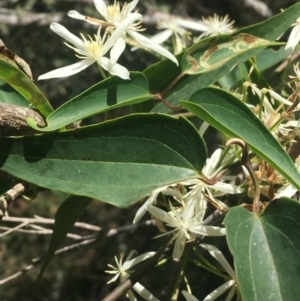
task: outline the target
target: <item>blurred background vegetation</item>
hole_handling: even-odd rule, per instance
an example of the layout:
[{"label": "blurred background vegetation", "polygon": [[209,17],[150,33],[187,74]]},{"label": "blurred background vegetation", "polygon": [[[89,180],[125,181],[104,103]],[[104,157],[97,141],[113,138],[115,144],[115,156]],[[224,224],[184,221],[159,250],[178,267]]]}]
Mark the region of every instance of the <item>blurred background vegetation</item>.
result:
[{"label": "blurred background vegetation", "polygon": [[[67,11],[74,9],[85,15],[100,18],[92,0],[0,0],[0,37],[9,49],[25,60],[31,67],[35,82],[38,76],[59,67],[68,65],[76,61],[72,50],[64,46],[62,39],[50,30],[49,25],[52,21],[61,23],[76,35],[80,32],[86,34],[90,33],[92,25],[67,17]],[[114,264],[113,257],[123,251],[127,253],[134,248],[139,254],[151,250],[157,250],[163,243],[163,239],[149,241],[157,232],[154,227],[149,226],[133,232],[124,233],[108,238],[99,239],[96,243],[54,257],[42,279],[32,300],[41,301],[99,301],[111,291],[115,284],[105,285],[111,277],[104,273],[107,263]],[[238,28],[259,22],[280,12],[280,8],[286,8],[298,1],[280,0],[267,0],[262,2],[255,0],[164,0],[139,0],[138,9],[143,15],[148,34],[154,33],[158,16],[157,12],[176,15],[186,18],[200,19],[216,13],[221,16],[228,14]],[[51,235],[24,234],[15,232],[0,238],[0,279],[4,279],[26,267],[32,259],[46,253]],[[69,78],[55,79],[38,82],[37,84],[55,108],[83,91],[101,79],[97,67],[93,65],[82,72]],[[81,221],[109,229],[131,224],[135,213],[139,206],[138,204],[128,209],[118,209],[94,200],[81,217]],[[61,193],[41,192],[36,199],[30,202],[20,197],[9,209],[9,216],[32,217],[36,215],[53,219],[57,209],[66,196]],[[38,275],[39,265],[27,273],[0,286],[0,301],[25,300]],[[222,283],[222,279],[215,277],[209,277],[199,268],[193,268],[188,274],[192,288],[198,288],[197,297],[201,299]],[[167,280],[172,274],[172,262],[168,262],[165,267],[158,267],[141,281],[155,295],[166,289]],[[151,55],[141,50],[131,52],[129,46],[119,62],[130,70],[142,71],[157,59]],[[75,230],[71,232],[81,235],[89,234],[88,230]],[[1,226],[13,227],[11,223],[1,222]],[[72,239],[66,238],[64,245],[70,244]],[[224,296],[217,300],[225,300]],[[216,244],[221,242],[217,239]]]}]

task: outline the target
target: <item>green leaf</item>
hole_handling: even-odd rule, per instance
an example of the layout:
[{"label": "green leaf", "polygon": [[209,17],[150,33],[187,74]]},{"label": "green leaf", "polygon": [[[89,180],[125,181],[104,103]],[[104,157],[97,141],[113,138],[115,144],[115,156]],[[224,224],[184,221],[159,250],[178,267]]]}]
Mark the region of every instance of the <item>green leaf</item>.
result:
[{"label": "green leaf", "polygon": [[76,195],[81,195],[97,199],[121,207],[129,206],[144,197],[158,187],[199,176],[207,158],[205,144],[195,127],[186,119],[182,117],[178,119],[164,115],[154,114],[137,114],[106,122],[99,125],[61,132],[56,132],[19,138],[0,138],[0,169],[16,177],[46,188],[53,189]]},{"label": "green leaf", "polygon": [[248,34],[239,34],[235,36],[225,35],[221,35],[204,39],[190,47],[186,52],[182,59],[182,71],[187,74],[194,74],[207,73],[219,68],[228,62],[232,62],[232,66],[239,62],[242,55],[246,53],[247,57],[250,58],[249,54],[251,50],[257,52],[257,50],[267,48],[265,47],[279,45],[282,43],[271,42]]},{"label": "green leaf", "polygon": [[53,110],[52,106],[47,99],[33,82],[29,78],[24,72],[20,70],[14,62],[6,57],[0,54],[0,78],[6,82],[23,96],[27,101],[35,106],[43,115],[48,116]]},{"label": "green leaf", "polygon": [[90,198],[74,196],[69,196],[61,205],[58,210],[55,217],[55,221],[53,231],[47,253],[46,254],[43,260],[43,263],[41,269],[34,287],[32,293],[34,293],[34,291],[45,270],[53,257],[55,252],[58,248],[66,236],[70,231],[72,227],[77,220],[85,209],[89,204],[91,200]]},{"label": "green leaf", "polygon": [[29,108],[30,105],[26,99],[3,80],[0,77],[0,102],[2,103],[6,103],[20,106]]},{"label": "green leaf", "polygon": [[181,104],[189,111],[205,121],[220,131],[232,137],[238,137],[246,141],[250,149],[276,169],[291,183],[300,190],[300,175],[292,161],[285,151],[265,126],[253,113],[245,104],[231,94],[219,89],[211,88],[206,88],[199,91],[192,96],[189,101],[182,101]]},{"label": "green leaf", "polygon": [[300,223],[299,219],[300,213],[300,203],[284,197],[269,204],[263,214],[259,216],[251,213],[244,208],[239,207],[235,207],[229,210],[224,221],[227,232],[226,236],[230,250],[234,257],[234,262],[237,280],[243,301],[259,301],[266,300],[287,301],[296,300],[299,293],[300,269],[299,263],[300,261]]},{"label": "green leaf", "polygon": [[243,33],[247,33],[253,35],[257,37],[266,39],[270,40],[274,40],[281,36],[296,20],[300,14],[300,2],[288,8],[282,12],[260,23],[255,24],[247,27],[242,28],[235,33],[236,34]]},{"label": "green leaf", "polygon": [[46,118],[47,127],[39,128],[32,119],[28,120],[29,124],[36,129],[42,131],[54,131],[74,122],[106,111],[127,105],[130,105],[144,101],[154,97],[149,92],[147,80],[142,73],[135,72],[130,74],[130,80],[124,80],[118,77],[112,77],[97,84],[82,93],[61,106]]},{"label": "green leaf", "polygon": [[[190,98],[192,94],[193,94],[200,89],[210,85],[231,71],[234,66],[249,59],[257,54],[264,49],[268,45],[263,45],[265,43],[269,45],[273,45],[273,42],[259,40],[262,45],[257,47],[250,48],[246,51],[243,51],[233,56],[228,60],[223,54],[223,49],[227,54],[228,43],[237,42],[235,39],[227,35],[222,35],[222,36],[205,39],[191,47],[184,56],[182,60],[183,67],[186,72],[194,72],[191,68],[192,64],[188,63],[189,59],[189,52],[195,51],[196,52],[192,55],[196,57],[201,53],[203,53],[205,58],[208,55],[204,53],[206,52],[210,53],[209,49],[214,47],[214,42],[217,41],[221,52],[219,57],[214,58],[213,65],[206,70],[200,68],[198,72],[207,72],[205,73],[197,73],[199,69],[195,67],[195,74],[192,76],[186,75],[167,93],[166,98],[169,103],[174,106],[178,106],[180,100]],[[164,104],[160,103],[151,111],[167,113],[171,110]],[[197,49],[197,48],[199,48],[199,54]],[[186,57],[188,61],[185,61]],[[255,37],[253,37],[254,41]]]}]

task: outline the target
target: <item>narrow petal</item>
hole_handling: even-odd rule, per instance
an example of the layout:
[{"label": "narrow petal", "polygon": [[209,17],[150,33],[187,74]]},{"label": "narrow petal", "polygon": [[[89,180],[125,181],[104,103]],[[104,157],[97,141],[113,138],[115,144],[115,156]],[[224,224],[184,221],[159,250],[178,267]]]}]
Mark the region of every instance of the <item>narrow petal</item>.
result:
[{"label": "narrow petal", "polygon": [[130,75],[128,70],[124,67],[117,63],[113,64],[112,63],[108,58],[104,57],[103,57],[99,60],[98,64],[112,75],[114,75],[126,80],[130,79]]},{"label": "narrow petal", "polygon": [[213,226],[201,225],[196,226],[192,227],[188,230],[191,232],[198,234],[210,236],[222,236],[226,235],[226,228],[217,227]]},{"label": "narrow petal", "polygon": [[151,41],[155,42],[153,43],[161,44],[170,38],[172,34],[172,30],[171,29],[168,29],[164,30],[155,35],[151,37]]},{"label": "narrow petal", "polygon": [[133,31],[129,31],[128,33],[139,43],[143,46],[161,55],[162,56],[167,58],[174,62],[177,66],[178,64],[178,62],[175,56],[163,47],[160,45],[153,42],[148,38],[142,35],[137,32]]},{"label": "narrow petal", "polygon": [[200,31],[202,32],[206,31],[209,27],[202,21],[196,22],[188,20],[179,19],[175,19],[174,22],[182,27],[196,31]]},{"label": "narrow petal", "polygon": [[107,7],[104,1],[102,0],[94,0],[94,4],[99,13],[104,17],[105,17],[106,13]]},{"label": "narrow petal", "polygon": [[113,47],[116,42],[120,37],[124,37],[125,39],[125,35],[126,31],[130,25],[140,18],[141,18],[141,15],[137,13],[132,13],[117,27],[104,45],[103,48],[103,53],[105,54],[109,49]]},{"label": "narrow petal", "polygon": [[240,187],[232,184],[220,182],[218,182],[212,186],[211,187],[216,190],[227,193],[234,194],[238,194],[243,192],[245,190]]},{"label": "narrow petal", "polygon": [[226,259],[219,249],[212,245],[208,244],[200,244],[201,247],[209,251],[209,252],[222,266],[231,277],[234,278],[236,277],[235,273]]},{"label": "narrow petal", "polygon": [[203,301],[212,301],[217,299],[215,298],[217,298],[227,290],[235,284],[235,280],[230,280],[219,287],[207,296]]},{"label": "narrow petal", "polygon": [[129,13],[133,11],[133,10],[136,6],[139,0],[133,0],[132,2],[127,4],[126,6],[126,10],[128,14]]},{"label": "narrow petal", "polygon": [[154,252],[147,252],[134,258],[130,260],[125,262],[123,266],[125,270],[127,270],[134,266],[135,265],[151,257],[156,253]]},{"label": "narrow petal", "polygon": [[300,25],[296,25],[292,30],[286,45],[285,48],[285,52],[287,56],[290,56],[293,52],[295,48],[298,44],[300,40]]},{"label": "narrow petal", "polygon": [[123,52],[126,46],[126,43],[124,39],[123,38],[119,38],[116,42],[112,48],[110,52],[110,58],[112,62],[112,63],[116,63],[120,56]]},{"label": "narrow petal", "polygon": [[58,23],[51,23],[50,28],[50,29],[63,38],[74,45],[77,48],[81,50],[84,50],[83,44],[82,40],[67,30],[65,27]]},{"label": "narrow petal", "polygon": [[187,301],[199,301],[197,298],[186,291],[182,291],[182,293]]},{"label": "narrow petal", "polygon": [[138,301],[134,294],[132,290],[131,289],[127,291],[126,295],[129,299],[131,301]]},{"label": "narrow petal", "polygon": [[179,233],[178,231],[178,236],[175,242],[173,252],[173,260],[175,261],[179,261],[182,255],[185,245],[186,241],[186,237],[182,230]]},{"label": "narrow petal", "polygon": [[134,284],[132,288],[141,296],[146,300],[151,301],[160,301],[152,295],[147,289],[138,282]]},{"label": "narrow petal", "polygon": [[72,11],[69,11],[67,15],[72,18],[80,20],[85,20],[86,18],[87,17],[81,14],[75,10],[70,10]]},{"label": "narrow petal", "polygon": [[65,67],[59,68],[39,76],[38,80],[43,80],[53,78],[61,78],[70,76],[76,74],[85,69],[96,61],[92,60],[93,59],[86,59]]},{"label": "narrow petal", "polygon": [[163,210],[159,208],[149,205],[148,204],[147,209],[152,215],[161,220],[167,223],[171,222],[170,221],[170,216],[168,216],[168,214]]}]

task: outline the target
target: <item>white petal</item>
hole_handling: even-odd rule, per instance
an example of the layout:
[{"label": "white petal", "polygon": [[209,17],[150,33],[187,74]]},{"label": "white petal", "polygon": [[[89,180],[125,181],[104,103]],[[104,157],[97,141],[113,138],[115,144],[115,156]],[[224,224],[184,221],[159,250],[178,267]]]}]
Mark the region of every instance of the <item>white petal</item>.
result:
[{"label": "white petal", "polygon": [[141,15],[137,13],[132,13],[117,27],[104,45],[103,48],[103,53],[105,54],[109,49],[113,47],[116,42],[120,37],[124,37],[125,39],[125,34],[128,27],[138,19],[142,16]]},{"label": "white petal", "polygon": [[275,196],[276,200],[278,198],[284,197],[288,197],[291,198],[298,190],[292,185],[291,184],[284,186],[280,188],[277,192]]},{"label": "white petal", "polygon": [[141,296],[146,300],[151,301],[160,301],[152,295],[147,289],[138,282],[134,284],[132,288]]},{"label": "white petal", "polygon": [[81,14],[75,10],[70,10],[72,11],[69,11],[67,15],[72,18],[80,20],[85,20],[86,18],[87,17]]},{"label": "white petal", "polygon": [[77,48],[81,50],[84,50],[83,44],[82,40],[67,30],[65,27],[58,23],[51,23],[50,28],[50,29],[63,38],[74,45]]},{"label": "white petal", "polygon": [[198,225],[189,228],[189,231],[195,233],[208,236],[222,236],[226,235],[226,228],[217,227],[213,226],[203,225]]},{"label": "white petal", "polygon": [[182,291],[182,293],[187,301],[199,301],[197,298],[186,291]]},{"label": "white petal", "polygon": [[137,32],[131,30],[131,31],[128,32],[135,40],[143,46],[159,54],[164,57],[168,58],[169,59],[178,65],[178,62],[175,56],[163,47],[153,42],[148,38],[142,35]]},{"label": "white petal", "polygon": [[136,6],[139,0],[133,0],[132,2],[127,4],[126,7],[127,14],[128,13],[130,13]]},{"label": "white petal", "polygon": [[123,266],[125,270],[127,270],[134,266],[135,265],[151,257],[156,253],[154,252],[147,252],[134,258],[130,260],[125,262]]},{"label": "white petal", "polygon": [[201,31],[202,32],[206,31],[209,27],[203,22],[202,21],[196,22],[187,20],[179,19],[175,19],[174,22],[182,27],[190,29],[197,31]]},{"label": "white petal", "polygon": [[222,153],[222,149],[221,148],[217,148],[219,149],[216,149],[210,158],[206,160],[206,164],[202,170],[203,174],[207,176],[208,177],[210,177],[213,172],[214,172],[216,167],[219,162]]},{"label": "white petal", "polygon": [[298,25],[296,25],[292,30],[286,45],[285,48],[285,52],[287,56],[290,56],[293,52],[295,48],[298,44],[300,40],[300,26]]},{"label": "white petal", "polygon": [[186,241],[186,237],[183,231],[179,231],[178,234],[178,236],[175,242],[173,252],[173,260],[175,261],[179,261],[182,255],[185,245]]},{"label": "white petal", "polygon": [[170,223],[174,222],[174,217],[163,210],[159,208],[149,205],[148,204],[147,209],[153,216],[154,216],[162,221],[166,223]]},{"label": "white petal", "polygon": [[161,44],[170,38],[172,34],[172,30],[171,29],[167,29],[155,35],[150,38],[154,43]]},{"label": "white petal", "polygon": [[108,58],[104,57],[102,57],[98,62],[100,66],[107,71],[112,75],[114,75],[126,80],[130,79],[130,75],[128,70],[124,67],[117,63],[113,64],[112,63]]},{"label": "white petal", "polygon": [[219,297],[222,294],[232,286],[235,284],[235,280],[230,280],[222,285],[207,296],[203,301],[212,301]]},{"label": "white petal", "polygon": [[123,52],[126,46],[126,43],[124,39],[123,38],[119,38],[116,42],[112,48],[110,52],[110,58],[112,62],[112,63],[116,63],[120,56]]},{"label": "white petal", "polygon": [[220,250],[214,246],[209,244],[200,244],[201,247],[209,251],[209,252],[222,266],[231,277],[234,278],[236,277],[234,270],[233,270],[228,262]]},{"label": "white petal", "polygon": [[53,78],[61,78],[70,76],[80,72],[81,71],[85,69],[96,61],[93,60],[91,59],[86,59],[65,67],[59,68],[39,76],[38,80],[43,80]]},{"label": "white petal", "polygon": [[238,288],[234,285],[235,286],[232,286],[225,300],[225,301],[229,301],[232,300],[233,296],[234,296],[237,289]]},{"label": "white petal", "polygon": [[232,184],[220,182],[218,182],[212,186],[211,187],[216,190],[227,193],[234,194],[238,194],[243,192],[245,190],[240,187]]},{"label": "white petal", "polygon": [[105,17],[106,13],[107,7],[104,1],[102,0],[94,0],[94,4],[99,13],[104,17]]}]

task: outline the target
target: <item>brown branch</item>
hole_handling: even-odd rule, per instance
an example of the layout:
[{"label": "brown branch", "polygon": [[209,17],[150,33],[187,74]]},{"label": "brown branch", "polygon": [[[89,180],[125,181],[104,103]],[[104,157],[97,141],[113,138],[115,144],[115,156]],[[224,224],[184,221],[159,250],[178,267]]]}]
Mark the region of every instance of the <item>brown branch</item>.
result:
[{"label": "brown branch", "polygon": [[13,188],[9,190],[1,196],[0,197],[0,221],[1,221],[6,212],[7,209],[10,204],[19,196],[24,193],[27,188],[26,184],[24,183],[18,183],[18,184],[13,187]]},{"label": "brown branch", "polygon": [[0,136],[20,136],[33,134],[38,132],[32,128],[27,124],[26,120],[27,116],[33,118],[38,126],[41,127],[47,126],[46,125],[41,115],[37,112],[35,110],[19,106],[0,102]]}]

